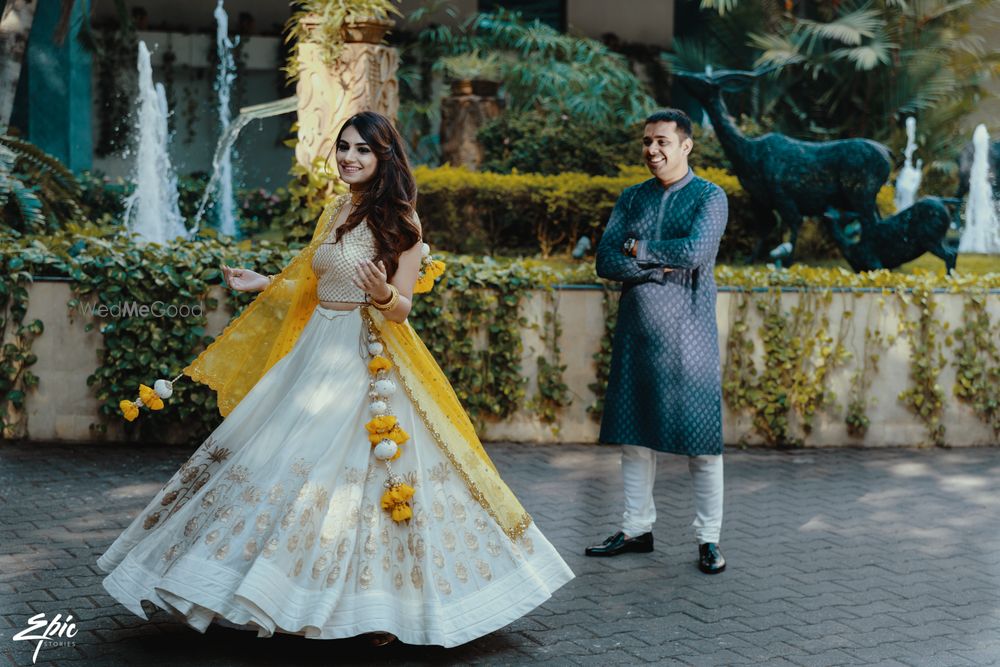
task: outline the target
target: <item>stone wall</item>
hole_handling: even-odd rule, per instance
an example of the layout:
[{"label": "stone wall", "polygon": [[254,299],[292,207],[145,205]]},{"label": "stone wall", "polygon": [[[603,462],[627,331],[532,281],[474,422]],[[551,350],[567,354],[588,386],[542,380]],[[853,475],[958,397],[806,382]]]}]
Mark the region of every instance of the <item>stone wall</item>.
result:
[{"label": "stone wall", "polygon": [[[27,319],[42,319],[46,331],[35,341],[33,349],[39,360],[32,370],[41,378],[38,388],[29,394],[26,404],[28,438],[38,441],[69,441],[114,440],[122,438],[121,423],[111,422],[106,435],[92,435],[90,425],[98,420],[98,403],[87,387],[86,378],[96,367],[101,338],[96,328],[86,333],[84,326],[94,319],[65,306],[71,295],[68,282],[46,281],[32,284]],[[926,427],[897,399],[898,393],[909,385],[909,351],[905,336],[898,336],[881,354],[880,367],[868,395],[875,400],[867,411],[872,423],[864,440],[848,436],[843,414],[851,377],[862,354],[866,327],[870,321],[889,335],[896,335],[899,309],[880,304],[881,293],[844,293],[835,294],[828,311],[832,331],[838,330],[845,311],[853,312],[844,341],[854,357],[831,373],[830,386],[837,395],[834,408],[820,412],[804,445],[811,447],[865,446],[876,447],[928,444]],[[595,399],[588,385],[594,381],[593,354],[598,350],[603,331],[602,293],[599,289],[575,288],[556,291],[556,301],[563,332],[559,342],[563,364],[568,365],[564,377],[574,400],[564,411],[558,424],[545,425],[524,409],[506,422],[488,424],[482,434],[484,440],[595,442],[599,426],[585,410]],[[952,349],[944,348],[948,362],[939,380],[946,393],[944,417],[947,444],[954,446],[998,444],[989,428],[951,394],[955,379]],[[523,333],[523,371],[529,380],[526,397],[535,395],[536,358],[544,349],[536,330],[528,327]],[[732,414],[728,409],[723,413],[726,443],[760,444],[747,416]],[[736,293],[723,291],[719,296],[717,311],[719,321],[721,358],[725,361],[725,345],[732,323]],[[942,293],[935,295],[941,319],[959,326],[965,296]],[[539,291],[525,300],[522,312],[530,323],[542,321],[548,300]],[[228,323],[229,315],[221,309],[208,314],[207,332],[214,336]],[[752,307],[748,309],[749,329],[756,338],[761,315]],[[992,322],[1000,322],[1000,300],[991,294],[989,310]],[[781,296],[784,309],[789,310],[802,295],[787,291]],[[758,358],[762,344],[756,339]]]}]

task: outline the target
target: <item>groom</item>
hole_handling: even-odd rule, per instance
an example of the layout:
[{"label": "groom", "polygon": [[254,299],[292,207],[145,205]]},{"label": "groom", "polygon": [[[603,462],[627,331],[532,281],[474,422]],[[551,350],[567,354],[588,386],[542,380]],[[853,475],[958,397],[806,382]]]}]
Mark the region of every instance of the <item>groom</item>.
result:
[{"label": "groom", "polygon": [[653,494],[658,451],[685,456],[693,483],[696,517],[693,524],[699,547],[698,565],[702,572],[715,575],[727,567],[719,546],[723,509],[723,478],[721,408],[721,379],[715,306],[717,293],[712,270],[728,215],[727,197],[721,187],[694,175],[687,162],[693,146],[691,121],[684,112],[670,108],[652,114],[646,121],[642,143],[644,161],[653,178],[625,190],[618,199],[597,249],[597,275],[623,283],[599,442],[621,446],[625,504],[621,529],[601,544],[586,548],[586,556],[614,556],[629,552],[652,552],[652,529],[656,516]]}]

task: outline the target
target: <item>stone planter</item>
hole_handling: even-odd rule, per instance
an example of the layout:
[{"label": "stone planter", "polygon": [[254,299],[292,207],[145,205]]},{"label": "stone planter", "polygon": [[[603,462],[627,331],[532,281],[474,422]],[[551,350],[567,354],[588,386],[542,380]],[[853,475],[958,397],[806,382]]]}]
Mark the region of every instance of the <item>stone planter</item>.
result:
[{"label": "stone planter", "polygon": [[451,82],[451,95],[454,97],[468,96],[473,94],[473,81],[462,79],[464,80],[456,80]]},{"label": "stone planter", "polygon": [[388,31],[392,29],[396,22],[389,19],[378,19],[372,18],[359,21],[349,22],[342,26],[341,31],[342,36],[345,43],[357,43],[380,44]]},{"label": "stone planter", "polygon": [[482,97],[497,97],[498,95],[501,82],[488,80],[480,80],[476,79],[471,81],[472,94]]}]

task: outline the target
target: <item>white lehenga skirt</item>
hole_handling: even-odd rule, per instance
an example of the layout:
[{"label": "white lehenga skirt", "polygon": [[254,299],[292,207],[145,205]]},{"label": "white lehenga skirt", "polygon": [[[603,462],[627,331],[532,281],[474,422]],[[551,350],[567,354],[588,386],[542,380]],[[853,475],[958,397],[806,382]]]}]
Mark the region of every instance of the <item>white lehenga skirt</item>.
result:
[{"label": "white lehenga skirt", "polygon": [[368,632],[391,632],[407,643],[456,646],[500,628],[533,610],[574,575],[534,524],[514,543],[471,496],[464,482],[440,450],[402,389],[390,398],[391,410],[411,436],[392,469],[414,487],[413,519],[398,524],[379,506],[387,472],[372,456],[364,425],[368,420],[368,370],[360,349],[362,322],[359,310],[342,312],[317,308],[292,350],[266,374],[99,559],[107,591],[131,611],[146,619],[141,600],[149,600],[203,632],[212,621],[257,629],[259,637],[285,631],[319,639],[345,638]]}]

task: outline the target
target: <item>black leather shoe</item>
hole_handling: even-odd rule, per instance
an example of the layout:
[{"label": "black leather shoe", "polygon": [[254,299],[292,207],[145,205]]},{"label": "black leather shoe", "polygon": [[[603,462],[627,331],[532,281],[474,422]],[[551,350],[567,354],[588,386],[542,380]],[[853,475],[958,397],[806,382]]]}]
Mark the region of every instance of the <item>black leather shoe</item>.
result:
[{"label": "black leather shoe", "polygon": [[601,545],[587,547],[584,555],[594,557],[608,557],[630,552],[641,553],[648,553],[653,551],[653,533],[648,532],[633,538],[626,538],[624,532],[620,531],[606,539]]},{"label": "black leather shoe", "polygon": [[725,571],[726,563],[724,556],[716,543],[699,544],[699,569],[706,574],[716,574]]}]

